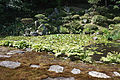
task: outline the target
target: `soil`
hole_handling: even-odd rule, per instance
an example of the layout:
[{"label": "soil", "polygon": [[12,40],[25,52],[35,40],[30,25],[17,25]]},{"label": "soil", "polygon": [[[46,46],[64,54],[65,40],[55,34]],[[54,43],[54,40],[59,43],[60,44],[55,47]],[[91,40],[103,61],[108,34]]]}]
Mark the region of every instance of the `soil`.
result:
[{"label": "soil", "polygon": [[[13,57],[7,58],[0,58],[0,61],[17,61],[21,63],[21,66],[17,68],[13,69],[6,68],[4,67],[0,67],[0,80],[40,80],[44,79],[48,77],[73,77],[77,80],[120,80],[120,77],[115,77],[113,74],[114,71],[120,72],[120,64],[93,64],[85,63],[81,61],[71,61],[68,59],[58,58],[54,57],[54,54],[49,54],[46,52],[38,52],[32,51],[30,52],[26,52],[23,54],[16,54],[11,56]],[[109,79],[101,79],[93,77],[89,75],[88,74],[89,71],[98,71],[104,73],[105,73],[109,76],[111,76],[111,78]],[[49,71],[48,70],[51,65],[59,65],[64,67],[64,72],[62,73],[57,73]],[[10,50],[14,50],[16,48],[4,47],[0,47],[0,54],[7,54]],[[76,68],[81,70],[81,73],[79,74],[72,74],[71,71],[74,68]],[[38,65],[40,65],[40,68],[32,68],[29,66],[33,64]]]}]

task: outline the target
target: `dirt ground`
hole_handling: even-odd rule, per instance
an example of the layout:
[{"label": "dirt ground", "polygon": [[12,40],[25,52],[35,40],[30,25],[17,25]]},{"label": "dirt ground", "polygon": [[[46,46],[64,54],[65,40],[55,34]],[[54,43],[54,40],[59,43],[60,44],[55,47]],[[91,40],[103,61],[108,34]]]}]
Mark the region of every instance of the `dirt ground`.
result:
[{"label": "dirt ground", "polygon": [[[73,61],[75,62],[68,60],[70,59],[65,60],[61,58],[55,58],[53,54],[49,54],[45,52],[37,52],[31,51],[33,52],[26,52],[23,54],[15,54],[11,56],[13,57],[7,58],[0,58],[0,61],[16,61],[21,63],[21,66],[17,68],[13,69],[6,68],[4,67],[0,67],[0,80],[40,80],[44,79],[48,77],[75,77],[76,80],[120,80],[120,77],[115,77],[112,72],[116,71],[119,72],[120,72],[120,64],[92,64],[84,63],[80,61]],[[112,77],[113,78],[107,79],[101,79],[95,78],[91,76],[88,75],[89,70],[90,71],[98,71],[106,74]],[[51,65],[59,65],[64,67],[64,72],[62,73],[57,73],[48,71],[48,70]],[[3,54],[7,54],[10,50],[14,50],[14,48],[6,47],[0,47],[0,55]],[[76,75],[71,73],[71,70],[74,68],[76,68],[81,70],[81,73]],[[31,64],[35,64],[40,65],[40,68],[31,68],[30,66]]]}]

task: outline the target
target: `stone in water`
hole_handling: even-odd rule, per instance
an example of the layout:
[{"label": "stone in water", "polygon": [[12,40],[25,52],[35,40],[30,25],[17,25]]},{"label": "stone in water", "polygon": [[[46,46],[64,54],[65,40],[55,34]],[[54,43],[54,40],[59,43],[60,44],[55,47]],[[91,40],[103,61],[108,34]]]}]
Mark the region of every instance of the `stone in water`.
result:
[{"label": "stone in water", "polygon": [[90,71],[88,74],[94,77],[101,78],[111,78],[111,77],[103,73],[98,72],[94,71]]},{"label": "stone in water", "polygon": [[39,65],[30,65],[30,67],[35,68],[39,68],[41,66]]},{"label": "stone in water", "polygon": [[66,78],[62,77],[52,78],[48,77],[47,79],[42,79],[45,80],[75,80],[75,78],[74,77]]},{"label": "stone in water", "polygon": [[21,54],[25,53],[25,51],[18,50],[14,50],[9,52],[6,54],[10,55],[18,53]]},{"label": "stone in water", "polygon": [[80,74],[81,71],[78,69],[74,68],[71,72],[71,73],[76,74]]},{"label": "stone in water", "polygon": [[120,76],[120,73],[116,72],[113,72],[115,76]]},{"label": "stone in water", "polygon": [[22,63],[10,61],[2,61],[1,63],[0,61],[0,66],[10,68],[14,69],[15,68],[19,67],[21,64]]},{"label": "stone in water", "polygon": [[64,67],[57,65],[52,65],[51,67],[50,65],[49,71],[55,71],[56,73],[63,72],[64,68]]},{"label": "stone in water", "polygon": [[12,56],[4,55],[0,55],[0,58],[10,58]]}]

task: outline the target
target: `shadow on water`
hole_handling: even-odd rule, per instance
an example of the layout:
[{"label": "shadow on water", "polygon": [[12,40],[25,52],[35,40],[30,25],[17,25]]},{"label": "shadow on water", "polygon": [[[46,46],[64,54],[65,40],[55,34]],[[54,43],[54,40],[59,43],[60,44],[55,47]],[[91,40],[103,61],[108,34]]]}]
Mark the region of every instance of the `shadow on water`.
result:
[{"label": "shadow on water", "polygon": [[[92,59],[96,61],[101,61],[99,60],[103,57],[107,57],[107,55],[109,52],[113,54],[118,53],[119,55],[120,51],[120,44],[109,43],[105,44],[106,43],[102,43],[98,44],[92,44],[85,47],[85,49],[93,51],[95,53],[91,56],[92,58]],[[100,55],[99,53],[100,51]]]}]

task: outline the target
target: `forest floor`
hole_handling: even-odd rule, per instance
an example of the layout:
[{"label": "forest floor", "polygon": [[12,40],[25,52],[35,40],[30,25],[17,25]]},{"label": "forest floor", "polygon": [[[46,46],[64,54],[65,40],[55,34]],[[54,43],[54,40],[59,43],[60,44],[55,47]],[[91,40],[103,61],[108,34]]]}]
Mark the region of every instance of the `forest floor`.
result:
[{"label": "forest floor", "polygon": [[[64,60],[66,59],[55,58],[53,54],[49,54],[45,52],[36,52],[32,51],[30,52],[26,52],[23,54],[15,54],[13,55],[9,58],[4,58],[0,57],[0,62],[3,61],[9,61],[20,62],[21,64],[22,65],[14,69],[12,69],[4,67],[0,67],[0,80],[41,80],[50,77],[74,77],[75,79],[76,80],[120,80],[120,77],[117,77],[114,75],[113,74],[114,71],[120,72],[120,64],[94,64],[84,63],[80,61],[71,61],[68,59]],[[88,74],[89,71],[96,71],[104,73],[111,77],[112,78],[106,79],[93,77]],[[61,73],[56,73],[53,71],[48,71],[48,70],[51,65],[59,65],[64,67],[64,71]],[[5,47],[0,47],[0,55],[6,55],[9,51],[13,50],[17,50],[15,48]],[[74,68],[76,68],[81,70],[81,73],[79,74],[72,74],[71,71]],[[29,66],[31,65],[38,65],[41,67],[37,68],[33,68]]]}]

